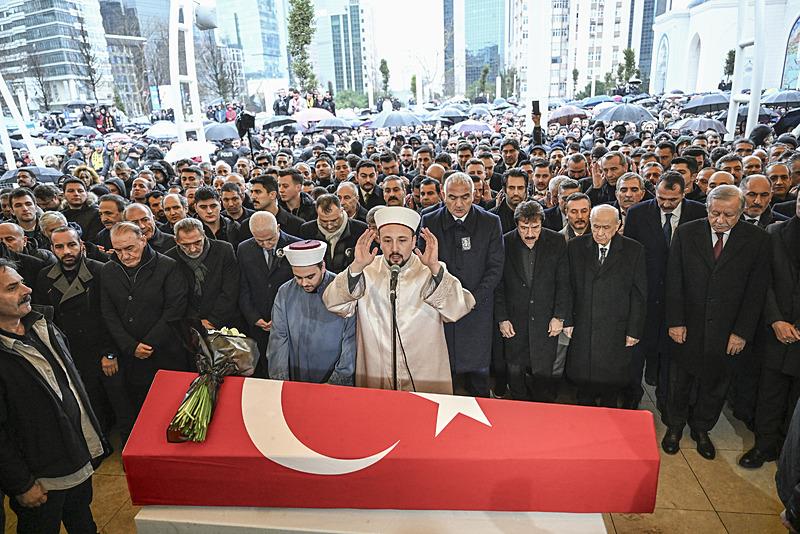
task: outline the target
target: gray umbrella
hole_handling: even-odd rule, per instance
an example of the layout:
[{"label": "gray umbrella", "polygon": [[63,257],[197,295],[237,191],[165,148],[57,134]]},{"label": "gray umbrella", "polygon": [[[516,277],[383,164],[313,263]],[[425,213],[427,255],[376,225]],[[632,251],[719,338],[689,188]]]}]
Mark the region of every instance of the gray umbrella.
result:
[{"label": "gray umbrella", "polygon": [[211,141],[222,141],[236,139],[240,139],[240,136],[236,127],[233,123],[214,123],[205,127],[205,139]]},{"label": "gray umbrella", "polygon": [[28,171],[36,177],[37,182],[44,183],[57,183],[60,178],[63,174],[60,170],[48,167],[32,166],[28,166],[6,171],[0,178],[0,187],[8,187],[17,183],[17,176],[20,170]]},{"label": "gray umbrella", "polygon": [[387,128],[409,126],[421,126],[422,122],[414,115],[405,111],[393,111],[386,113],[381,113],[372,119],[372,123],[369,127],[372,129]]},{"label": "gray umbrella", "polygon": [[347,121],[338,117],[334,117],[321,120],[316,125],[316,130],[331,129],[329,130],[346,129],[352,129],[352,125]]},{"label": "gray umbrella", "polygon": [[729,104],[729,95],[722,93],[711,93],[709,94],[694,96],[690,101],[686,103],[682,109],[682,113],[700,114],[725,110]]},{"label": "gray umbrella", "polygon": [[800,105],[800,91],[796,90],[784,90],[769,95],[761,99],[761,103],[766,106],[779,106],[788,108]]},{"label": "gray umbrella", "polygon": [[701,132],[709,130],[713,130],[722,135],[728,132],[724,124],[718,120],[699,117],[691,117],[689,118],[682,119],[668,126],[667,129],[682,130],[687,130]]},{"label": "gray umbrella", "polygon": [[76,137],[85,137],[89,138],[98,137],[102,137],[102,133],[98,130],[94,128],[85,126],[79,126],[69,130],[69,135]]},{"label": "gray umbrella", "polygon": [[651,121],[655,120],[651,113],[643,107],[635,104],[618,104],[607,108],[599,112],[593,119],[611,122],[625,122],[638,123],[644,121]]}]

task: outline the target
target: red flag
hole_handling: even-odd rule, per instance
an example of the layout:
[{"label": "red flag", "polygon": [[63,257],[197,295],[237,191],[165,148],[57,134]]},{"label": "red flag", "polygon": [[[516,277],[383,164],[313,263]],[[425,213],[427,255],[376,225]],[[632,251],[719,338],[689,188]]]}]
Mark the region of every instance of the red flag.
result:
[{"label": "red flag", "polygon": [[256,506],[318,508],[423,509],[573,512],[650,512],[654,508],[660,457],[651,413],[644,411],[630,411],[388,391],[230,377],[222,385],[206,443],[167,443],[166,428],[193,376],[187,373],[159,372],[122,456],[134,505]]}]

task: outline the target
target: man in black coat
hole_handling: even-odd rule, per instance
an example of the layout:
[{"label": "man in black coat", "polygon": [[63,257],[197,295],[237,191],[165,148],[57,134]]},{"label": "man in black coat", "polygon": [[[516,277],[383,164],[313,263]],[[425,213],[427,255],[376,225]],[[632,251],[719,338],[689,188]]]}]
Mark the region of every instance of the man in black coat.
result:
[{"label": "man in black coat", "polygon": [[644,393],[641,383],[644,370],[647,384],[656,385],[657,407],[663,414],[667,397],[669,364],[668,353],[669,344],[664,323],[664,287],[669,246],[673,235],[678,226],[706,216],[705,205],[685,199],[684,193],[685,185],[683,177],[675,171],[667,171],[661,177],[656,187],[656,198],[642,202],[630,208],[626,217],[624,235],[637,241],[645,247],[648,285],[648,297],[645,327],[641,343],[635,347],[632,381],[626,400],[626,407],[632,409],[638,407]]},{"label": "man in black coat", "polygon": [[571,240],[567,245],[572,296],[572,317],[568,318],[565,332],[571,338],[566,363],[566,375],[578,388],[578,404],[617,407],[619,396],[630,383],[634,347],[642,337],[646,310],[646,273],[644,249],[640,243],[618,234],[619,224],[619,210],[609,205],[604,204],[592,208],[590,219],[591,232]]},{"label": "man in black coat", "polygon": [[137,225],[125,222],[116,225],[112,230],[111,237],[116,253],[113,259],[104,265],[101,274],[101,311],[107,327],[115,342],[134,411],[138,413],[158,369],[186,370],[190,368],[187,355],[174,328],[186,314],[187,284],[175,261],[153,250]]},{"label": "man in black coat", "polygon": [[88,203],[88,194],[86,190],[86,186],[80,178],[69,178],[64,181],[63,185],[64,197],[67,203],[67,208],[62,211],[68,222],[75,222],[79,224],[82,230],[82,238],[86,241],[95,242],[97,238],[97,234],[104,228],[100,218],[98,207]]},{"label": "man in black coat", "polygon": [[788,217],[773,210],[771,206],[772,191],[770,181],[766,176],[759,174],[753,174],[742,178],[739,187],[745,197],[745,207],[742,218],[745,222],[757,225],[764,229],[771,224],[775,222],[786,221]]},{"label": "man in black coat", "polygon": [[[475,298],[476,304],[471,312],[454,323],[446,323],[444,327],[455,387],[462,386],[470,396],[489,396],[489,373],[492,332],[496,327],[493,318],[494,292],[503,274],[504,253],[500,221],[497,216],[473,205],[474,183],[468,175],[459,172],[452,175],[445,182],[445,206],[423,216],[421,227],[428,228],[439,240],[439,259],[445,262],[449,270]],[[424,250],[424,240],[419,240],[419,250]]]},{"label": "man in black coat", "polygon": [[385,205],[385,202],[382,189],[377,184],[377,165],[370,160],[364,159],[359,162],[356,167],[356,180],[359,190],[359,203],[367,210],[379,205]]},{"label": "man in black coat", "polygon": [[557,375],[554,371],[559,335],[563,328],[564,320],[571,315],[571,298],[565,241],[558,233],[542,228],[543,212],[541,205],[535,201],[524,201],[517,206],[515,214],[517,228],[504,235],[505,257],[503,276],[495,291],[494,300],[495,321],[504,339],[505,359],[508,364],[508,379],[513,399],[554,402],[557,392]]},{"label": "man in black coat", "polygon": [[194,204],[197,217],[203,224],[205,234],[209,239],[224,241],[230,244],[234,250],[235,250],[241,240],[240,236],[241,232],[239,223],[226,216],[222,215],[221,210],[221,203],[219,193],[212,187],[205,186],[197,189],[195,193],[195,200]]},{"label": "man in black coat", "polygon": [[187,289],[188,297],[187,317],[200,320],[206,329],[213,330],[225,327],[240,327],[238,307],[239,291],[239,269],[233,248],[229,243],[208,238],[203,231],[203,224],[197,219],[187,218],[177,222],[174,227],[177,246],[168,251],[166,255],[176,261],[188,285]]},{"label": "man in black coat", "polygon": [[763,325],[757,337],[757,352],[761,357],[762,364],[755,415],[755,444],[738,462],[743,467],[758,468],[766,461],[776,460],[800,393],[800,294],[800,202],[796,201],[796,215],[789,220],[772,225],[767,229],[770,239],[772,278],[767,293],[762,315]]},{"label": "man in black coat", "polygon": [[517,206],[527,198],[529,178],[525,172],[519,169],[512,169],[505,173],[503,193],[504,198],[500,204],[488,211],[498,216],[501,222],[501,229],[504,235],[512,230],[516,227],[515,216],[515,210]]},{"label": "man in black coat", "polygon": [[0,359],[0,488],[11,496],[10,504],[17,516],[17,532],[58,533],[62,520],[73,532],[97,532],[91,511],[93,469],[110,452],[68,348],[68,342],[57,328],[40,314],[31,310],[31,291],[16,272],[12,263],[2,258],[0,262]]},{"label": "man in black coat", "polygon": [[[768,285],[769,270],[768,255],[769,240],[766,233],[755,225],[737,224],[744,209],[744,196],[736,186],[720,185],[710,191],[707,198],[708,217],[679,227],[673,237],[668,261],[666,283],[666,325],[673,344],[670,351],[671,364],[666,415],[667,431],[662,441],[662,448],[669,454],[677,453],[684,426],[688,423],[699,454],[708,459],[715,458],[715,448],[708,435],[719,418],[731,380],[733,359],[753,340]],[[694,395],[696,400],[691,407],[690,399]]]},{"label": "man in black coat", "polygon": [[64,333],[69,341],[71,354],[82,379],[91,403],[103,430],[108,435],[115,417],[125,443],[135,420],[118,365],[116,348],[104,322],[98,320],[102,315],[100,301],[100,283],[102,263],[87,258],[78,231],[69,227],[60,227],[51,233],[51,246],[58,259],[56,264],[40,271],[33,297],[34,303],[52,307],[54,321]]},{"label": "man in black coat", "polygon": [[580,185],[578,181],[565,177],[556,177],[551,182],[549,186],[551,193],[555,193],[556,204],[550,208],[545,209],[544,214],[544,228],[559,232],[567,225],[566,206],[566,200],[571,194],[580,192]]},{"label": "man in black coat", "polygon": [[290,235],[297,235],[301,226],[306,222],[302,219],[293,215],[278,205],[277,199],[279,186],[277,181],[272,175],[261,175],[250,180],[250,195],[253,203],[253,207],[258,211],[265,211],[271,213],[274,217],[282,230]]},{"label": "man in black coat", "polygon": [[325,241],[328,245],[325,255],[325,261],[326,269],[335,273],[341,272],[347,268],[353,260],[356,242],[367,229],[366,223],[348,218],[341,206],[339,198],[332,194],[325,194],[317,198],[317,219],[306,223],[302,226],[298,237],[309,240]]},{"label": "man in black coat", "polygon": [[173,236],[165,233],[158,229],[153,214],[149,207],[143,204],[134,203],[127,206],[124,211],[124,220],[137,225],[147,241],[148,246],[158,253],[162,255],[175,246],[175,241]]},{"label": "man in black coat", "polygon": [[[257,212],[250,217],[249,224],[253,237],[241,243],[237,250],[240,273],[239,307],[245,321],[247,333],[258,343],[260,354],[265,355],[271,326],[271,314],[276,294],[280,286],[293,278],[291,267],[278,250],[300,239],[284,233],[272,214],[268,212]],[[263,378],[267,377],[268,362],[262,357],[257,364],[255,376]]]}]

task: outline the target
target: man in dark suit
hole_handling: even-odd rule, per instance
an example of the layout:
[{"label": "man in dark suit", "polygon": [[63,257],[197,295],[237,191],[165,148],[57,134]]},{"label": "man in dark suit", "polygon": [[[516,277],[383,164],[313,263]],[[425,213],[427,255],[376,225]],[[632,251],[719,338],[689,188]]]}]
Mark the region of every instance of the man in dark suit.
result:
[{"label": "man in dark suit", "polygon": [[786,221],[788,217],[773,210],[771,206],[772,192],[772,187],[770,181],[766,176],[759,174],[753,174],[742,178],[739,187],[745,197],[745,207],[742,218],[745,222],[757,225],[762,228],[766,228],[769,225],[775,222]]},{"label": "man in dark suit", "polygon": [[377,165],[372,161],[367,159],[363,159],[356,165],[356,180],[359,190],[359,202],[364,208],[368,210],[377,205],[385,205],[382,189],[376,185],[377,181]]},{"label": "man in dark suit", "polygon": [[553,182],[557,182],[555,194],[557,200],[554,206],[544,211],[544,228],[552,230],[557,232],[563,229],[567,224],[566,207],[566,200],[571,194],[580,192],[580,185],[577,180],[562,177],[560,178],[554,178],[549,187],[553,187]]},{"label": "man in dark suit", "polygon": [[[733,360],[753,339],[766,292],[769,273],[768,253],[769,241],[766,233],[755,225],[738,224],[745,205],[744,196],[736,186],[720,185],[709,191],[707,198],[708,219],[694,221],[679,227],[673,237],[668,261],[666,281],[666,326],[673,343],[670,354],[671,364],[666,415],[667,429],[661,445],[666,453],[675,454],[678,450],[684,426],[688,423],[698,451],[705,459],[715,458],[715,448],[708,435],[719,418],[731,380]],[[689,406],[694,394],[695,403]]]},{"label": "man in dark suit", "polygon": [[625,407],[635,409],[641,401],[644,391],[641,385],[643,370],[647,384],[656,385],[657,405],[663,416],[668,386],[668,339],[664,325],[664,288],[667,260],[671,239],[677,227],[684,223],[705,217],[707,212],[702,204],[686,199],[684,195],[685,185],[682,175],[674,171],[668,171],[662,174],[656,187],[656,198],[633,206],[628,210],[623,234],[644,245],[648,280],[648,295],[647,312],[643,337],[635,349],[632,380]]},{"label": "man in dark suit", "polygon": [[282,230],[290,235],[296,235],[304,222],[303,219],[293,215],[286,210],[279,206],[277,201],[279,184],[276,179],[270,175],[261,175],[250,180],[250,195],[253,203],[253,207],[258,211],[265,211],[271,213],[274,217]]},{"label": "man in dark suit", "polygon": [[783,442],[800,393],[800,281],[800,202],[795,201],[796,215],[787,221],[775,224],[767,228],[771,243],[771,256],[772,280],[767,292],[762,316],[763,324],[757,337],[757,352],[763,358],[755,414],[755,445],[739,459],[739,466],[750,468],[760,468],[765,461],[775,460]]},{"label": "man in dark suit", "polygon": [[[428,228],[439,240],[439,258],[447,265],[449,270],[475,298],[476,306],[470,313],[456,322],[445,324],[445,332],[454,380],[454,388],[461,386],[470,396],[489,396],[489,373],[493,319],[494,291],[502,276],[504,257],[500,220],[497,216],[473,205],[474,184],[470,176],[457,171],[445,181],[445,206],[423,216],[422,227]],[[424,240],[419,241],[420,250],[424,250]]]},{"label": "man in dark suit", "polygon": [[616,198],[616,184],[618,179],[627,172],[629,168],[628,161],[625,155],[620,152],[614,151],[606,153],[597,163],[592,165],[591,170],[591,176],[580,181],[585,187],[585,192],[589,197],[594,207],[603,203],[612,203]]},{"label": "man in dark suit", "polygon": [[495,291],[494,300],[495,321],[504,340],[505,356],[509,371],[508,379],[513,399],[553,402],[556,396],[558,372],[554,372],[559,337],[565,320],[572,313],[565,239],[555,232],[542,228],[543,210],[537,201],[525,201],[518,205],[515,212],[516,228],[504,235],[505,257],[503,276]]},{"label": "man in dark suit", "polygon": [[793,216],[794,212],[794,202],[797,195],[791,194],[792,181],[790,168],[785,162],[772,162],[766,168],[765,174],[772,184],[772,196],[771,203],[773,210],[786,216],[787,218]]},{"label": "man in dark suit", "polygon": [[317,219],[306,223],[300,228],[299,237],[303,239],[321,241],[329,244],[324,257],[326,269],[337,274],[347,268],[354,259],[354,252],[357,240],[367,229],[366,223],[348,217],[342,208],[339,198],[335,195],[327,194],[318,197],[316,203]]},{"label": "man in dark suit", "polygon": [[487,211],[496,215],[500,218],[502,231],[504,235],[515,228],[515,210],[517,206],[527,198],[528,185],[529,181],[528,175],[523,171],[519,169],[512,169],[506,172],[504,179],[505,184],[503,189],[504,197],[503,201],[499,205]]},{"label": "man in dark suit", "polygon": [[[258,344],[260,354],[265,354],[271,325],[271,313],[275,297],[280,286],[292,278],[291,266],[277,251],[299,239],[289,235],[282,231],[274,216],[268,212],[257,212],[250,217],[249,224],[253,237],[241,243],[237,249],[240,277],[239,307],[245,321],[248,333]],[[268,366],[264,358],[260,358],[254,376],[266,377]]]},{"label": "man in dark suit", "polygon": [[571,337],[566,364],[566,376],[578,386],[578,404],[617,407],[620,394],[630,383],[633,348],[642,337],[646,310],[646,273],[644,248],[638,242],[618,234],[620,222],[618,209],[604,204],[592,208],[590,219],[591,232],[570,241],[567,246],[572,297],[572,316],[567,319],[566,335]]}]

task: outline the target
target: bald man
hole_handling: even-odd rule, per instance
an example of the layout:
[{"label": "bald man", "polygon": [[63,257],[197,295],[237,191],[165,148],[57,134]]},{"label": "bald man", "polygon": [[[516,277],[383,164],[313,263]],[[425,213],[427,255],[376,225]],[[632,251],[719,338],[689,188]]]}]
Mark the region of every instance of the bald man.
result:
[{"label": "bald man", "polygon": [[[282,232],[272,212],[260,211],[253,214],[249,219],[248,224],[253,237],[241,242],[237,249],[240,273],[240,283],[239,306],[246,323],[248,334],[258,343],[260,355],[266,353],[272,321],[271,316],[274,301],[279,287],[292,278],[292,270],[288,262],[275,252],[299,239]],[[267,378],[268,364],[262,356],[256,368],[255,377]]]},{"label": "bald man", "polygon": [[646,311],[647,280],[644,247],[636,241],[618,234],[620,219],[619,211],[611,205],[598,205],[593,208],[590,215],[591,232],[575,238],[568,242],[568,252],[573,301],[573,314],[565,323],[565,332],[571,339],[566,365],[566,376],[578,386],[578,404],[618,408],[620,399],[634,378],[633,348],[642,337]]},{"label": "bald man", "polygon": [[724,171],[718,171],[709,176],[708,184],[707,193],[717,187],[721,185],[734,185],[735,181],[734,177],[731,173]]}]

